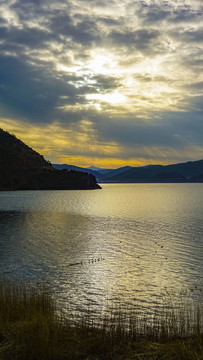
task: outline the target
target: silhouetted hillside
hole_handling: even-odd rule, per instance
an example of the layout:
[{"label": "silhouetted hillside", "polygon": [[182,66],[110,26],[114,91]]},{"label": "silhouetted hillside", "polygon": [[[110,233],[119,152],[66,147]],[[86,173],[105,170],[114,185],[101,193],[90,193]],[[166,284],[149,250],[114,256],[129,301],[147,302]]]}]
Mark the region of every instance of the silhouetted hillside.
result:
[{"label": "silhouetted hillside", "polygon": [[20,140],[15,137],[15,135],[12,135],[0,129],[0,168],[6,170],[6,169],[10,170],[12,167],[12,170],[17,169],[25,169],[44,168],[51,169],[52,167],[50,163],[45,160],[43,156],[38,153],[25,144]]},{"label": "silhouetted hillside", "polygon": [[108,173],[105,179],[105,182],[126,183],[138,183],[142,182],[147,183],[152,182],[202,182],[203,166],[203,159],[198,161],[177,164],[173,164],[165,166],[160,165],[156,165],[145,167],[133,167],[122,173],[112,176],[108,176]]},{"label": "silhouetted hillside", "polygon": [[46,161],[43,156],[33,150],[13,135],[0,129],[0,190],[21,190],[36,189],[40,190],[45,189],[91,189],[96,189],[100,188],[96,181],[95,177],[93,175],[82,172],[70,171],[66,170],[60,171],[53,168],[50,162]]}]

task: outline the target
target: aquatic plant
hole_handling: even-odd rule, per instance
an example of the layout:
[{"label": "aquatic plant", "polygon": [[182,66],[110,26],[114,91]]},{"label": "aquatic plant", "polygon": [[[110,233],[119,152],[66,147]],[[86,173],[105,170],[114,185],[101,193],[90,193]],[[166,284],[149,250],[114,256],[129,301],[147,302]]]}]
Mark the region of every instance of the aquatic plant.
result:
[{"label": "aquatic plant", "polygon": [[104,360],[111,359],[120,360],[141,359],[198,360],[203,359],[202,302],[193,295],[194,302],[189,294],[181,294],[178,307],[176,295],[166,294],[165,305],[158,311],[152,315],[140,314],[136,311],[130,313],[123,311],[122,307],[113,310],[108,314],[94,319],[90,309],[83,318],[73,320],[73,315],[64,314],[57,309],[56,304],[46,283],[42,283],[33,285],[12,280],[1,280],[0,281],[0,360]]}]

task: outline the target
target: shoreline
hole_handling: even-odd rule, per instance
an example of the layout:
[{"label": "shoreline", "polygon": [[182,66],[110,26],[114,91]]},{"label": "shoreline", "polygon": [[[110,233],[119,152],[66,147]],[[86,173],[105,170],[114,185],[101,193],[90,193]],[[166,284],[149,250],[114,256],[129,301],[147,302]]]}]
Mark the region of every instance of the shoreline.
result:
[{"label": "shoreline", "polygon": [[183,306],[177,314],[173,308],[168,312],[163,313],[164,317],[155,325],[155,317],[154,324],[149,325],[147,317],[143,317],[143,323],[139,322],[137,317],[131,318],[126,327],[125,318],[120,311],[114,318],[111,314],[100,322],[99,328],[87,315],[73,324],[70,319],[61,312],[57,312],[54,300],[47,283],[37,283],[33,285],[21,282],[0,279],[0,359],[27,360],[110,360],[130,360],[134,359],[145,360],[149,359],[180,360],[198,360],[203,358],[203,309],[201,304],[190,309]]}]

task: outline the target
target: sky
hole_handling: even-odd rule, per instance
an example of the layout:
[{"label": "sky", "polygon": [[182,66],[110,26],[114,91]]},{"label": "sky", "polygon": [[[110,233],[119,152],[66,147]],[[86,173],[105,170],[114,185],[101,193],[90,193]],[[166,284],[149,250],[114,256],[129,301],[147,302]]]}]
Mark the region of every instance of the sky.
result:
[{"label": "sky", "polygon": [[92,165],[107,168],[115,168],[126,165],[139,166],[150,164],[166,164],[203,159],[203,0],[40,0],[0,0],[0,127],[14,134],[53,163],[63,163],[87,167]]}]

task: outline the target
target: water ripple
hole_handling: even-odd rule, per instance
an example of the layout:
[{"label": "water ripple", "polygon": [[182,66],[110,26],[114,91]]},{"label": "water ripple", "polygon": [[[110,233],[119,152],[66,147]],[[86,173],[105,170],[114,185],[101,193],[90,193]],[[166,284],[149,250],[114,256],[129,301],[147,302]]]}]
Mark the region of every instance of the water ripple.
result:
[{"label": "water ripple", "polygon": [[28,281],[48,280],[63,309],[70,308],[78,314],[83,313],[88,306],[104,311],[122,303],[128,308],[149,311],[159,308],[165,288],[171,291],[197,287],[203,289],[203,184],[105,184],[102,191],[36,191],[0,193],[0,275],[7,277],[15,277]]}]

